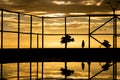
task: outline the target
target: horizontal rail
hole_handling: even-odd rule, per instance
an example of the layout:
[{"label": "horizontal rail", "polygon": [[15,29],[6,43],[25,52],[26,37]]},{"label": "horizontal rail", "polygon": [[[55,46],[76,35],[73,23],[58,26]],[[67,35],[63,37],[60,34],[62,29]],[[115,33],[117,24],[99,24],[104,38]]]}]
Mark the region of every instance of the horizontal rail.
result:
[{"label": "horizontal rail", "polygon": [[[99,33],[93,33],[95,34],[89,34],[91,35],[113,35],[115,34],[107,33],[103,33],[105,34]],[[18,34],[18,31],[6,31],[8,30],[1,31],[0,29],[0,32],[3,32],[14,33]],[[49,33],[51,34],[47,33],[49,34],[44,33],[44,35],[66,35],[64,33],[62,34],[63,33],[55,34],[56,33],[53,34]],[[73,34],[69,33],[69,35],[90,35],[88,34],[90,33],[86,33],[78,34],[80,33],[76,34]],[[29,32],[19,32],[19,34],[32,34]],[[42,35],[42,33],[31,33],[34,35]],[[120,33],[116,35],[119,37],[120,35]]]}]

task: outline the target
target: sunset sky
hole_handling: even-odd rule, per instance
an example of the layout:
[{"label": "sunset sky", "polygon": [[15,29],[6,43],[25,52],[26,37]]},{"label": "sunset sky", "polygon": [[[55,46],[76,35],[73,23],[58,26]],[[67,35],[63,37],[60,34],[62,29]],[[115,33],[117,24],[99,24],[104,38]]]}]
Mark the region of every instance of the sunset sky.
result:
[{"label": "sunset sky", "polygon": [[[30,33],[30,15],[22,15],[25,14],[29,14],[37,16],[39,16],[40,18],[32,16],[32,32],[36,34],[32,34],[32,46],[33,48],[37,48],[37,37],[36,33],[39,34],[39,42],[38,44],[39,48],[42,48],[42,19],[41,17],[45,17],[44,20],[44,48],[63,48],[66,46],[65,45],[60,43],[62,37],[64,36],[65,32],[65,17],[67,16],[66,20],[66,24],[67,34],[71,34],[71,37],[75,39],[75,41],[73,42],[68,43],[67,47],[70,48],[81,48],[82,39],[83,40],[85,40],[85,48],[89,47],[88,41],[89,42],[88,38],[90,38],[85,34],[89,34],[88,29],[89,25],[90,27],[90,32],[94,31],[94,30],[102,25],[106,22],[110,21],[107,23],[102,27],[98,30],[97,30],[92,34],[102,34],[100,35],[91,35],[95,38],[101,42],[103,42],[103,40],[108,40],[112,46],[111,47],[112,49],[113,45],[113,36],[111,35],[110,34],[113,34],[113,21],[112,16],[102,17],[90,17],[90,25],[89,24],[88,19],[89,21],[89,16],[73,17],[69,17],[72,16],[77,16],[89,14],[112,14],[112,11],[111,6],[114,8],[117,6],[116,13],[116,14],[120,14],[120,4],[118,5],[116,4],[118,4],[120,0],[0,0],[0,9],[23,13],[21,14],[20,15],[20,32],[29,33]],[[3,30],[6,31],[13,31],[17,32],[18,30],[18,14],[9,12],[3,11]],[[18,46],[18,34],[14,33],[3,32],[3,48],[17,48]],[[20,48],[30,48],[30,34],[20,34]],[[91,37],[90,40],[90,47],[93,48],[97,48],[101,47],[102,48],[106,48],[96,41]],[[100,76],[98,77],[112,78],[112,69],[108,70],[110,71],[104,73]],[[120,16],[118,16],[117,23],[117,34],[120,34]],[[118,37],[117,38],[117,47],[120,48],[120,36]],[[94,66],[96,66],[96,64],[92,64],[92,72],[97,73],[93,71],[95,71],[99,68],[97,65],[96,70],[94,70]],[[0,25],[1,23],[1,10],[0,12]],[[0,33],[0,45],[1,43],[1,31]],[[117,70],[118,74],[120,74],[120,69]],[[112,6],[106,3],[110,1],[111,5]],[[83,74],[81,72],[82,77],[84,74],[86,77],[86,74],[87,73]],[[52,65],[52,69],[53,69],[53,65],[55,65],[55,63],[53,64],[49,64]],[[76,69],[77,69],[76,66],[72,66]],[[103,34],[108,34],[110,35],[101,35]],[[120,79],[120,75],[118,75],[119,80]],[[78,66],[81,64],[76,63]],[[54,17],[55,18],[50,18],[50,17]],[[80,34],[81,35],[76,35],[76,34]],[[71,65],[74,64],[74,63],[71,63]],[[84,71],[87,72],[87,69]],[[120,67],[120,65],[117,66]],[[1,29],[1,24],[0,27]]]},{"label": "sunset sky", "polygon": [[[120,5],[117,6],[119,0],[1,0],[0,3],[0,8],[3,9],[12,11],[19,12],[26,14],[37,15],[35,16],[46,17],[62,17],[74,15],[75,16],[83,15],[88,14],[112,14],[112,11],[111,6],[106,2],[110,2],[113,8],[115,8],[117,5],[116,14],[119,14],[120,12]],[[85,17],[67,17],[67,25],[66,23],[67,29],[67,34],[88,34],[88,29],[89,23],[88,21],[89,17],[87,16]],[[44,33],[47,34],[62,34],[66,33],[64,31],[65,27],[64,18],[44,18]],[[112,18],[111,16],[109,17],[91,17],[91,19],[90,28],[91,32],[97,28],[98,27],[104,24],[105,22],[111,19],[111,20],[111,21],[106,24],[98,30],[93,33],[96,34],[101,34],[105,33],[108,34],[112,34],[113,32],[113,19],[110,18]],[[4,10],[4,30],[9,31],[17,31],[18,22],[18,18],[16,13],[12,13],[6,12]],[[60,42],[62,36],[65,36],[63,35],[54,35],[50,36],[46,35],[44,37],[44,47],[54,48],[56,47],[60,48],[64,48],[64,44],[63,46]],[[17,34],[13,33],[4,33],[4,43],[3,43],[5,48],[12,48],[17,47]],[[88,36],[75,35],[71,35],[75,40],[75,41],[68,44],[68,48],[80,48],[81,46],[81,41],[84,40],[86,41],[85,47],[88,48]],[[25,32],[29,33],[30,31],[30,16],[28,15],[22,15],[21,13],[20,17],[20,32]],[[42,20],[41,18],[33,17],[32,26],[33,26],[32,31],[33,33],[37,33],[41,34],[42,32]],[[28,48],[30,45],[30,36],[27,34],[21,34],[20,37],[20,47],[23,47]],[[102,42],[105,39],[109,40],[111,45],[113,44],[113,36],[109,35],[110,36],[106,35],[102,36],[103,35],[94,35],[95,38]],[[97,48],[101,46],[101,44],[100,44],[93,39],[92,38],[90,39],[91,43],[91,47],[97,47]],[[37,45],[37,36],[35,35],[33,35],[32,46],[35,48]],[[120,22],[119,18],[118,20],[117,18],[117,32],[119,35],[120,31],[119,26]],[[39,35],[39,47],[41,47],[41,37],[43,36]],[[118,42],[120,41],[120,40],[119,36],[117,39]],[[119,48],[120,47],[118,43],[117,42]]]},{"label": "sunset sky", "polygon": [[[111,2],[113,7],[115,7],[119,0],[1,0],[0,3],[0,8],[10,10],[17,11],[25,13],[28,13],[40,16],[60,16],[71,15],[84,14],[103,13],[111,13],[111,9],[110,5],[106,4],[106,2]],[[118,12],[119,12],[120,7],[117,8]]]}]

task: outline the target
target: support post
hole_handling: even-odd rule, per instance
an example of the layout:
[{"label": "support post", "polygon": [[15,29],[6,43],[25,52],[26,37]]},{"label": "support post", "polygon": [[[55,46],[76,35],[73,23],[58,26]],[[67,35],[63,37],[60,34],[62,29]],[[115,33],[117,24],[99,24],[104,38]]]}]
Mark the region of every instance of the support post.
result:
[{"label": "support post", "polygon": [[[1,49],[3,49],[3,10],[1,10]],[[3,77],[2,73],[3,74],[2,70],[3,72],[3,66],[1,62],[1,80]]]},{"label": "support post", "polygon": [[[20,47],[20,13],[18,13],[18,50]],[[18,60],[17,67],[17,75],[18,77],[17,76],[18,80],[19,80],[19,62]],[[19,59],[20,59],[20,58],[19,57]]]},{"label": "support post", "polygon": [[[114,17],[113,22],[113,48],[117,48],[117,15],[113,14]],[[114,13],[115,13],[115,12],[114,11]]]},{"label": "support post", "polygon": [[[30,48],[32,48],[32,14],[30,17]],[[30,60],[30,80],[32,80],[32,62]]]},{"label": "support post", "polygon": [[[89,31],[88,40],[89,41],[88,44],[90,49],[90,15],[88,21],[89,22],[88,33]],[[90,63],[92,62],[88,62],[88,80],[90,79]]]},{"label": "support post", "polygon": [[[66,22],[66,16],[65,19],[65,36],[67,33]],[[67,63],[65,59],[65,70],[67,70]],[[67,49],[67,41],[65,44],[65,50],[68,50]],[[65,75],[65,80],[67,80],[67,75]],[[66,52],[67,52],[68,51],[66,51]]]},{"label": "support post", "polygon": [[[117,48],[117,15],[115,13],[116,8],[113,8],[113,18],[114,16],[113,23],[113,48]],[[113,80],[117,80],[117,62],[115,61],[113,61]]]},{"label": "support post", "polygon": [[[38,79],[39,67],[38,69],[39,65],[39,62],[37,60],[37,80],[38,80]],[[37,33],[37,50],[39,47],[39,35]]]},{"label": "support post", "polygon": [[[42,17],[42,49],[44,49],[44,17]],[[44,76],[44,63],[42,58],[42,80],[43,80]]]},{"label": "support post", "polygon": [[[115,10],[113,10],[114,19],[113,20],[113,48],[117,48],[117,16],[115,14]],[[115,61],[113,61],[113,80],[117,80],[117,62]]]},{"label": "support post", "polygon": [[113,61],[113,80],[117,80],[117,62],[115,61]]}]

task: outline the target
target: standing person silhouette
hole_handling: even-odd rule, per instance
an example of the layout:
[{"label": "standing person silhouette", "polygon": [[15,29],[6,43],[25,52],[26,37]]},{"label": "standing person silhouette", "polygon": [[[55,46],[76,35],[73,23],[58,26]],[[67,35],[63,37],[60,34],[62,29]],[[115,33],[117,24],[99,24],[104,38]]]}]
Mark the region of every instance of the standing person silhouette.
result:
[{"label": "standing person silhouette", "polygon": [[[81,45],[83,49],[85,47],[85,43],[83,39],[82,41],[82,45]],[[84,70],[85,66],[84,62],[82,62],[81,67],[82,65],[82,70]]]},{"label": "standing person silhouette", "polygon": [[81,45],[83,49],[85,47],[85,43],[83,39],[82,41],[82,45]]}]

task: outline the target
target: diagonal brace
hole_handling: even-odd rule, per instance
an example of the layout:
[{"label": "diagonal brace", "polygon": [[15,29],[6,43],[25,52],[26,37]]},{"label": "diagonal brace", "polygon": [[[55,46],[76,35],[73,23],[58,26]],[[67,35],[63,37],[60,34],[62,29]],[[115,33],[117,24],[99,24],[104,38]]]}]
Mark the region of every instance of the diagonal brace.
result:
[{"label": "diagonal brace", "polygon": [[[97,73],[90,78],[89,80],[90,80],[96,76],[106,70],[103,69]],[[114,64],[109,65],[112,66]]]},{"label": "diagonal brace", "polygon": [[94,37],[90,35],[90,37],[97,41],[98,43],[102,44],[102,42],[101,42]]},{"label": "diagonal brace", "polygon": [[113,19],[114,17],[110,19],[100,26],[91,32],[90,34],[94,33],[95,31],[102,27]]}]

